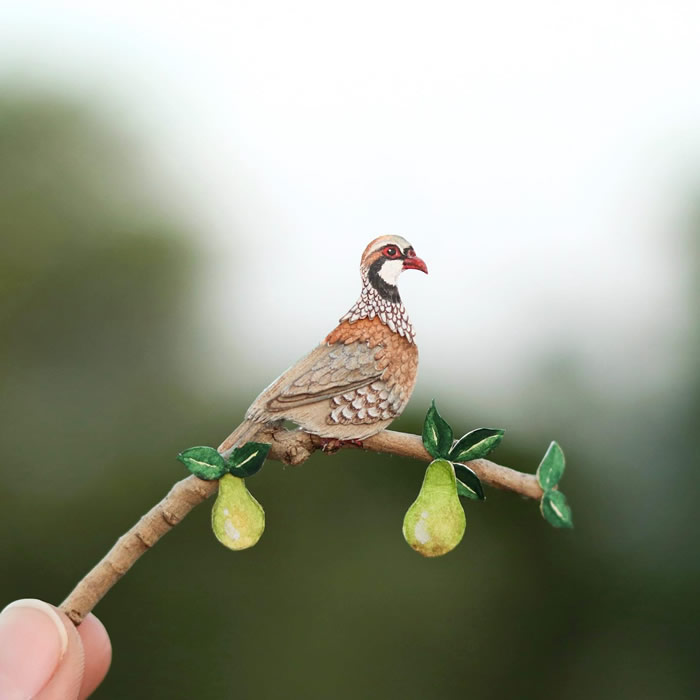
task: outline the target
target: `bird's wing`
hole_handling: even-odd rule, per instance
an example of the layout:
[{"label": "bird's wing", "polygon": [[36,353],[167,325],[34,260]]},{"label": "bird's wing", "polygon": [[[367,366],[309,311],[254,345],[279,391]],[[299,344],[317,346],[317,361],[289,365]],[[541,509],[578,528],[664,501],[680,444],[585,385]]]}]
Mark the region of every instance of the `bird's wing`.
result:
[{"label": "bird's wing", "polygon": [[378,369],[376,360],[377,346],[370,348],[366,342],[355,342],[351,343],[322,344],[286,372],[260,395],[252,407],[273,412],[278,412],[331,398],[372,383],[382,376],[383,370]]}]

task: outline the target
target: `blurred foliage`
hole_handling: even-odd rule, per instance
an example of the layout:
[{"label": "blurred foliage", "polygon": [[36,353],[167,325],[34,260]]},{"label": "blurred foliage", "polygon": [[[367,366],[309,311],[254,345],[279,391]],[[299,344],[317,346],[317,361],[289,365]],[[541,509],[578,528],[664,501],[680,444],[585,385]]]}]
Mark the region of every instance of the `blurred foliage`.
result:
[{"label": "blurred foliage", "polygon": [[[114,666],[96,698],[371,698],[691,698],[697,682],[698,562],[694,522],[697,475],[698,382],[645,403],[621,397],[618,406],[605,405],[572,373],[546,377],[522,409],[540,417],[542,428],[525,447],[505,441],[494,456],[499,462],[533,472],[549,440],[556,436],[567,452],[568,469],[563,483],[577,518],[574,532],[555,531],[540,518],[536,503],[488,489],[486,503],[467,503],[467,532],[460,547],[442,559],[424,560],[402,541],[401,522],[420,485],[426,464],[349,450],[330,458],[319,454],[296,470],[271,463],[247,484],[266,509],[268,529],[254,550],[232,554],[211,535],[209,506],[200,507],[140,561],[97,608],[114,641]],[[195,390],[198,369],[181,366],[179,348],[194,341],[183,330],[197,265],[191,242],[144,194],[149,188],[127,146],[82,107],[49,99],[7,95],[0,100],[0,217],[4,236],[0,264],[0,443],[3,457],[0,595],[3,601],[32,595],[57,603],[124,531],[187,473],[174,456],[189,444],[216,444],[232,428],[252,396],[235,396],[225,405],[214,405]],[[427,406],[414,405],[396,427],[418,433]],[[488,421],[474,413],[448,416],[459,433]],[[452,397],[436,397],[459,404],[459,386]]]}]

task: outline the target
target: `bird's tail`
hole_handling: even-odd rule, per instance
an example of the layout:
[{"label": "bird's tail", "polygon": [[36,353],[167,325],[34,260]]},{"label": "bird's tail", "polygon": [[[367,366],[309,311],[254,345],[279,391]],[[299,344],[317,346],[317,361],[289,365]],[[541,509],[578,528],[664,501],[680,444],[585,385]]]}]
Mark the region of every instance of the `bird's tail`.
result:
[{"label": "bird's tail", "polygon": [[219,453],[225,458],[228,458],[234,448],[242,445],[251,440],[262,427],[260,423],[249,420],[245,420],[230,434],[218,448]]}]

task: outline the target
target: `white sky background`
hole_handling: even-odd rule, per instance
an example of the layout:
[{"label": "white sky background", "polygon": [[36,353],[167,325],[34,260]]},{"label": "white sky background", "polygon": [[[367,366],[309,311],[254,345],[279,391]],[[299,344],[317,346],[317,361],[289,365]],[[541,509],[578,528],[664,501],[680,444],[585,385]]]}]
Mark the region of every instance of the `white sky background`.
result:
[{"label": "white sky background", "polygon": [[[429,265],[430,276],[407,272],[401,279],[402,295],[417,329],[422,362],[418,389],[424,397],[452,392],[455,383],[470,384],[468,401],[506,396],[552,353],[573,348],[597,389],[631,388],[671,382],[688,309],[685,251],[679,242],[700,164],[700,4],[694,1],[480,2],[216,2],[57,2],[0,4],[0,76],[26,81],[29,75],[96,100],[145,147],[170,206],[187,216],[207,253],[199,311],[209,353],[204,371],[225,374],[229,388],[243,383],[250,396],[324,336],[359,295],[358,258],[369,239],[387,232],[406,236]],[[243,379],[232,371],[230,357],[238,349]]]}]

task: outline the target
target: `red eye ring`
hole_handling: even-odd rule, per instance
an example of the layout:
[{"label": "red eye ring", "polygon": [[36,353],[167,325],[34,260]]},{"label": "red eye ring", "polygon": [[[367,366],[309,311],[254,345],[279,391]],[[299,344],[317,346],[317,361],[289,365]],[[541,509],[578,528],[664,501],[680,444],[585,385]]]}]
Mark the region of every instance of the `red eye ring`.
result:
[{"label": "red eye ring", "polygon": [[402,257],[402,254],[398,247],[393,245],[389,245],[384,247],[383,252],[382,250],[384,256],[390,259],[398,259]]}]

